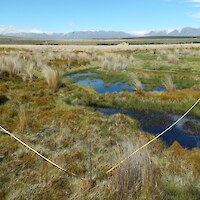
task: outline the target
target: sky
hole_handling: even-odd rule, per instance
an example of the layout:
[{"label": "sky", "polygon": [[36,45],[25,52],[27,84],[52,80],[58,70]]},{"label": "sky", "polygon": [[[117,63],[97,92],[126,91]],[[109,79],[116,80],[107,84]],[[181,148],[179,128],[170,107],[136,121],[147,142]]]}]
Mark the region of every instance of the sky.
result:
[{"label": "sky", "polygon": [[123,31],[131,33],[142,33],[151,30],[165,30],[180,29],[184,27],[191,27],[200,28],[200,0],[0,0],[0,32],[18,32],[22,31],[33,32],[64,32],[64,33],[73,31],[94,30],[104,30]]}]

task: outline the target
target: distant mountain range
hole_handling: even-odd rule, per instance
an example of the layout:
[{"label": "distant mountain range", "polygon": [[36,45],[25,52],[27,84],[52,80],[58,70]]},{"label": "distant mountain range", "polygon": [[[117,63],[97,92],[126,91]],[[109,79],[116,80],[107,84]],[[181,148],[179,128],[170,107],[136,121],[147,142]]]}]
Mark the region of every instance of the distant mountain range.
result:
[{"label": "distant mountain range", "polygon": [[200,36],[200,28],[196,28],[186,27],[184,28],[183,28],[180,30],[178,30],[176,29],[170,32],[164,31],[166,30],[162,31],[151,31],[144,35],[147,36],[170,36],[185,37],[196,37]]},{"label": "distant mountain range", "polygon": [[47,39],[101,39],[120,38],[128,38],[133,37],[133,35],[125,32],[109,31],[74,31],[76,32],[62,33],[49,33],[51,34],[45,33],[29,33],[25,32],[13,33],[5,33],[1,34],[0,32],[0,35],[5,36],[11,36],[24,38],[28,38]]},{"label": "distant mountain range", "polygon": [[4,32],[0,33],[1,36],[11,36],[23,38],[44,39],[108,39],[129,38],[142,36],[146,37],[157,36],[166,36],[187,37],[196,37],[200,36],[200,28],[196,28],[186,27],[180,30],[166,31],[165,30],[159,31],[150,31],[142,35],[126,33],[127,32],[109,31],[78,31],[66,33],[44,33],[24,32]]}]

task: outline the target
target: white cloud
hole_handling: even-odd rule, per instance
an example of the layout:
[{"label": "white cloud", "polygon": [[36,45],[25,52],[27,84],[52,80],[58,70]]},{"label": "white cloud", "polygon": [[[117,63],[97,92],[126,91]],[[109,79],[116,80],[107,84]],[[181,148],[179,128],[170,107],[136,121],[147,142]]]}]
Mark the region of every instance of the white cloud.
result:
[{"label": "white cloud", "polygon": [[129,32],[129,33],[134,35],[137,36],[142,36],[140,37],[145,36],[145,34],[146,34],[150,31],[147,30],[143,30],[145,31],[137,31]]},{"label": "white cloud", "polygon": [[[191,3],[192,4],[191,7],[196,8],[198,8],[196,9],[200,8],[200,0],[188,0],[187,2]],[[197,13],[190,13],[189,15],[194,18],[199,19],[200,19],[200,12],[195,12]]]},{"label": "white cloud", "polygon": [[45,31],[38,30],[40,29],[30,28],[20,28],[13,26],[8,26],[0,25],[0,34],[15,33],[25,32],[30,33],[42,33]]},{"label": "white cloud", "polygon": [[197,8],[200,8],[200,4],[196,4],[191,7]]},{"label": "white cloud", "polygon": [[200,12],[192,14],[192,17],[200,19]]},{"label": "white cloud", "polygon": [[[140,36],[140,37],[144,36],[150,32],[151,31],[158,32],[156,33],[162,32],[166,32],[167,34],[175,30],[175,28],[169,28],[165,29],[153,29],[138,31],[133,31],[128,33],[132,34],[136,36]],[[176,28],[176,30],[180,31],[182,29],[180,28]]]}]

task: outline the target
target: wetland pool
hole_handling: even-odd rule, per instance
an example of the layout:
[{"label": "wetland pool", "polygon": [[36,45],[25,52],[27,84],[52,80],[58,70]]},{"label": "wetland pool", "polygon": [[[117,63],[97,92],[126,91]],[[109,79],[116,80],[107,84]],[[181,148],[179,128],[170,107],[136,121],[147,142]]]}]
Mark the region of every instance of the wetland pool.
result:
[{"label": "wetland pool", "polygon": [[[97,92],[102,94],[106,93],[123,92],[135,92],[135,88],[133,84],[129,84],[128,82],[124,82],[106,83],[103,79],[99,78],[95,78],[96,72],[84,71],[81,71],[77,72],[66,75],[66,78],[73,78],[74,80],[74,85],[79,85],[88,86],[94,88]],[[167,91],[164,85],[150,85],[150,89],[148,86],[148,91],[159,92]],[[147,85],[143,84],[142,83],[143,90],[147,89]],[[180,86],[176,88],[179,89],[184,89],[188,87],[182,87],[179,85]]]},{"label": "wetland pool", "polygon": [[[179,115],[155,112],[144,112],[133,110],[129,111],[125,111],[120,109],[114,108],[95,108],[95,110],[104,114],[108,115],[119,114],[119,113],[127,115],[134,118],[139,121],[140,124],[143,131],[156,135],[160,134],[163,131],[176,121],[180,117]],[[187,116],[167,132],[159,138],[164,141],[167,146],[170,146],[173,142],[177,141],[180,145],[186,148],[191,149],[196,147],[200,147],[200,119],[195,117]],[[90,75],[95,75],[95,72],[85,71],[75,73],[65,76],[68,78],[74,78],[75,80],[74,85],[80,85],[89,86],[93,88],[98,92],[103,94],[104,93],[122,92],[124,91],[131,92],[135,92],[134,86],[127,83],[128,82],[105,83],[103,79],[98,78],[90,77]],[[152,87],[152,91],[161,92],[165,90],[165,87],[161,85],[162,86],[156,86]],[[145,88],[145,85],[142,87]]]},{"label": "wetland pool", "polygon": [[[110,108],[95,108],[96,111],[102,113],[106,115],[120,114],[124,114],[134,118],[139,121],[139,122],[141,126],[142,130],[150,133],[156,135],[160,134],[163,131],[181,117],[178,115],[154,112],[144,112],[132,110],[133,111],[124,111],[120,109]],[[164,141],[167,146],[169,146],[173,144],[173,142],[177,141],[182,147],[190,149],[197,147],[199,148],[200,146],[200,134],[199,130],[200,126],[200,119],[193,117],[190,116],[186,117],[172,128],[159,138],[163,141]]]},{"label": "wetland pool", "polygon": [[[103,79],[91,77],[89,76],[94,75],[98,73],[87,71],[82,71],[80,72],[74,73],[67,75],[66,74],[66,78],[74,78],[75,80],[73,84],[76,85],[81,85],[88,86],[94,88],[97,92],[102,94],[106,93],[123,92],[135,92],[135,87],[127,82],[121,82],[109,83],[105,83],[105,81]],[[163,86],[156,86],[158,87],[153,87],[152,90],[155,91],[160,92],[165,90],[165,87]],[[143,89],[145,90],[145,85],[143,85]]]}]

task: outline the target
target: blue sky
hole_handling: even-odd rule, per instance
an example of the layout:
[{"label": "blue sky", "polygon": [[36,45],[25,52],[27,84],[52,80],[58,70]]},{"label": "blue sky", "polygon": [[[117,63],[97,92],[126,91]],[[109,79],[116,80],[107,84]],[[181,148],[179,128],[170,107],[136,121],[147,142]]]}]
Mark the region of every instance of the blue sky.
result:
[{"label": "blue sky", "polygon": [[84,30],[110,30],[132,32],[155,30],[182,28],[187,26],[194,27],[200,27],[200,0],[0,0],[0,6],[1,10],[0,15],[0,32],[5,31],[34,31],[57,32],[66,32]]}]

